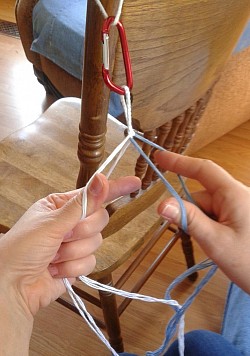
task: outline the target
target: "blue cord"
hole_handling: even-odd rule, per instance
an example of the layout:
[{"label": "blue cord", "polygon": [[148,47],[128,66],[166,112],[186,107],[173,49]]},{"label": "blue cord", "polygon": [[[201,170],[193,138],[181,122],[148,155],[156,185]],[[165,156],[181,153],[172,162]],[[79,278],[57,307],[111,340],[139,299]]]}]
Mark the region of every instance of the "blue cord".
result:
[{"label": "blue cord", "polygon": [[196,287],[194,291],[187,299],[183,305],[179,310],[174,306],[171,307],[175,309],[175,314],[170,320],[165,330],[165,338],[161,346],[157,350],[153,351],[147,351],[145,356],[158,356],[162,355],[166,351],[171,340],[175,334],[179,323],[181,318],[204,286],[208,283],[215,273],[218,267],[211,261],[206,260],[192,267],[176,278],[170,285],[167,290],[165,294],[165,300],[171,299],[170,291],[174,288],[188,276],[195,272],[206,268],[211,267],[211,268],[206,275],[200,282]]},{"label": "blue cord", "polygon": [[[135,140],[131,136],[130,140],[131,142],[140,154],[141,154],[148,164],[156,173],[172,196],[174,196],[178,202],[180,206],[181,212],[181,226],[183,230],[187,233],[188,228],[187,223],[187,216],[185,207],[183,202],[179,195],[176,191],[166,179],[164,176],[144,152]],[[151,144],[151,141],[150,141],[146,139],[145,140],[154,147],[156,146],[161,147],[155,144]],[[142,138],[141,136],[137,135],[134,136],[140,136],[137,138]],[[165,150],[163,149],[161,148],[161,150]]]},{"label": "blue cord", "polygon": [[[170,292],[180,283],[186,278],[193,273],[206,268],[211,267],[209,271],[196,287],[194,291],[186,300],[182,307],[178,309],[177,307],[173,306],[175,314],[170,320],[165,330],[165,338],[161,346],[156,351],[147,351],[145,356],[160,356],[165,352],[168,347],[169,343],[175,334],[181,318],[184,314],[195,298],[216,272],[217,268],[213,261],[206,260],[188,269],[174,280],[167,289],[164,298],[167,300],[171,299]],[[187,222],[187,213],[183,201],[176,191],[166,179],[164,176],[145,153],[134,139],[132,136],[130,140],[136,149],[162,181],[172,196],[174,196],[180,205],[181,213],[181,227],[186,233],[188,229]],[[134,137],[147,144],[161,151],[166,151],[165,149],[155,143],[136,133],[135,133]],[[183,179],[180,175],[177,175],[188,201],[196,205],[187,188]]]}]

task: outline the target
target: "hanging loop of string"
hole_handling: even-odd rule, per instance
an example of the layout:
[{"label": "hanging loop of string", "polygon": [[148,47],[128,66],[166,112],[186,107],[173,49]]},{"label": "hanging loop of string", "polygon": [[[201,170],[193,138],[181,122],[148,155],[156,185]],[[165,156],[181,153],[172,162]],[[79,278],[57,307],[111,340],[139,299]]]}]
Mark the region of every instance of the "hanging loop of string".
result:
[{"label": "hanging loop of string", "polygon": [[[146,351],[146,356],[160,356],[164,354],[168,347],[169,343],[177,331],[180,356],[184,356],[184,328],[185,324],[184,319],[184,315],[186,310],[203,287],[211,278],[214,274],[217,268],[212,261],[205,261],[189,269],[174,280],[166,291],[164,299],[155,298],[137,293],[132,293],[114,288],[100,283],[80,275],[79,280],[90,287],[95,289],[109,292],[126,298],[137,299],[145,302],[154,303],[156,302],[171,306],[175,311],[174,315],[170,320],[166,328],[164,341],[156,351]],[[121,102],[123,107],[127,125],[127,135],[122,142],[118,145],[107,159],[102,164],[88,182],[83,190],[82,203],[82,219],[86,218],[87,208],[87,190],[95,175],[101,172],[111,163],[107,176],[108,178],[130,144],[131,143],[156,173],[171,194],[176,198],[179,203],[181,211],[181,225],[184,231],[188,231],[186,210],[182,200],[179,195],[137,143],[136,139],[148,144],[157,149],[164,150],[163,148],[145,138],[133,129],[132,122],[131,101],[130,88],[124,85],[120,94]],[[182,306],[175,300],[171,299],[170,293],[175,286],[181,282],[185,278],[196,271],[201,270],[210,266],[210,269],[205,277],[201,281],[190,296]],[[64,277],[63,281],[68,292],[75,306],[83,318],[91,329],[114,355],[119,356],[110,344],[96,324],[93,318],[88,312],[82,299],[76,294],[68,280]],[[122,9],[123,1],[119,0],[117,15],[112,19],[112,23],[115,27],[119,22]],[[95,0],[101,11],[105,19],[109,18],[108,14],[101,4],[100,0]],[[193,201],[182,178],[179,177],[182,186],[189,200]],[[108,53],[105,53],[106,58]]]},{"label": "hanging loop of string", "polygon": [[[175,314],[170,320],[166,328],[164,340],[159,348],[154,351],[147,351],[146,356],[159,356],[164,354],[173,336],[177,333],[179,348],[179,352],[180,356],[184,356],[184,328],[185,322],[184,320],[185,312],[205,284],[211,279],[215,272],[217,267],[211,262],[206,262],[195,266],[185,272],[172,283],[166,292],[164,300],[152,297],[116,289],[110,286],[99,283],[84,276],[79,277],[80,281],[92,288],[116,294],[125,298],[137,299],[146,302],[156,302],[165,304],[170,306],[175,310]],[[107,159],[100,167],[88,182],[84,190],[82,204],[83,209],[82,218],[86,218],[87,204],[87,189],[93,178],[96,174],[102,172],[114,159],[114,162],[109,170],[108,176],[110,175],[118,162],[131,142],[140,154],[144,154],[135,139],[136,138],[151,145],[155,148],[163,150],[163,148],[152,142],[146,139],[141,135],[134,131],[132,124],[131,99],[129,87],[124,86],[125,96],[121,96],[121,102],[124,108],[124,112],[126,120],[128,134],[120,144],[115,149]],[[182,306],[175,300],[171,299],[170,291],[185,278],[196,271],[212,266],[212,268],[198,285],[193,293]],[[118,355],[98,327],[92,317],[88,312],[83,301],[74,291],[67,279],[64,279],[64,283],[73,302],[82,317],[93,331],[114,355]],[[144,157],[158,175],[172,195],[177,199],[180,205],[182,214],[182,228],[187,231],[187,218],[185,208],[182,200],[174,189],[159,170],[155,166],[148,156]],[[182,183],[185,185],[184,180]]]},{"label": "hanging loop of string", "polygon": [[[113,25],[116,26],[120,19],[121,14],[124,1],[125,0],[119,0],[118,8],[113,22]],[[95,0],[95,1],[101,12],[104,18],[105,19],[106,19],[110,16],[107,13],[100,0]]]}]

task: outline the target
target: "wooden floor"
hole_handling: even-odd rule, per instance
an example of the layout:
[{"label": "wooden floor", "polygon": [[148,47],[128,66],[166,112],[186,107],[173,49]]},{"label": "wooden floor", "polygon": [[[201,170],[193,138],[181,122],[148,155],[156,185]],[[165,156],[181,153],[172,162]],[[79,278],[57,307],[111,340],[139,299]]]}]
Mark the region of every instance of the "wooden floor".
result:
[{"label": "wooden floor", "polygon": [[[1,63],[0,106],[0,139],[35,119],[48,103],[43,89],[34,78],[30,64],[26,61],[19,41],[11,37],[0,36],[0,59]],[[49,307],[40,311],[36,318],[30,348],[30,355],[58,356],[67,355],[110,355],[107,351],[79,317],[68,311],[55,302]],[[172,313],[168,307],[156,304],[145,305],[141,302],[133,302],[121,317],[122,330],[126,351],[143,355],[145,350],[152,350],[159,345],[163,337],[165,325]],[[225,168],[244,183],[250,185],[250,121],[244,124],[218,140],[197,152],[196,156],[214,160]],[[219,332],[228,282],[226,277],[219,271],[211,282],[203,290],[186,315],[186,331],[199,328],[203,328]],[[159,267],[153,276],[144,287],[141,292],[156,296],[162,297],[167,286],[174,277],[186,269],[180,245],[177,245]],[[193,289],[192,283],[185,281],[176,290],[172,297],[182,302]],[[165,235],[161,241],[136,273],[138,274],[145,269],[147,264],[163,246],[167,238]],[[195,243],[195,253],[197,261],[201,261],[205,256]],[[196,184],[190,182],[191,189],[195,188]]]},{"label": "wooden floor", "polygon": [[39,85],[33,73],[32,65],[27,60],[25,56],[19,39],[3,35],[0,34],[0,74],[1,78],[0,97],[0,101],[2,104],[0,108],[1,125],[0,134],[0,139],[2,139],[15,130],[27,125],[37,118],[40,114],[48,105],[51,101],[50,98],[46,98],[45,91],[41,85]]}]

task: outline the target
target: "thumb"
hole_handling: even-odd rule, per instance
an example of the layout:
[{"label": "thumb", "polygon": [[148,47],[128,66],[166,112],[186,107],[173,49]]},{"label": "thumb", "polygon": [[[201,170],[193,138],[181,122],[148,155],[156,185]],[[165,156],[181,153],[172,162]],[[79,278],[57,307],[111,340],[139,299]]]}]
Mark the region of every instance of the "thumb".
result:
[{"label": "thumb", "polygon": [[[217,249],[218,237],[224,228],[217,222],[213,220],[203,213],[198,207],[193,204],[189,202],[183,201],[186,210],[187,216],[188,234],[192,236],[196,240],[207,255],[212,258],[213,253]],[[181,210],[179,204],[175,198],[170,198],[160,203],[158,209],[158,213],[170,223],[174,223],[181,228]]]},{"label": "thumb", "polygon": [[109,191],[109,183],[106,177],[102,174],[95,174],[89,185],[87,185],[87,199],[82,189],[81,195],[76,198],[81,206],[85,204],[86,204],[86,216],[88,216],[92,214],[102,206],[102,205],[105,201],[108,195]]},{"label": "thumb", "polygon": [[[83,189],[72,192],[57,195],[54,197],[62,197],[65,199],[65,203],[58,209],[54,212],[58,218],[56,220],[62,231],[70,232],[76,225],[79,222],[83,215],[83,204],[85,204],[84,193],[84,187]],[[108,195],[109,189],[109,185],[108,181],[105,176],[101,174],[95,175],[87,188],[86,213],[86,217],[92,214],[102,206]]]}]

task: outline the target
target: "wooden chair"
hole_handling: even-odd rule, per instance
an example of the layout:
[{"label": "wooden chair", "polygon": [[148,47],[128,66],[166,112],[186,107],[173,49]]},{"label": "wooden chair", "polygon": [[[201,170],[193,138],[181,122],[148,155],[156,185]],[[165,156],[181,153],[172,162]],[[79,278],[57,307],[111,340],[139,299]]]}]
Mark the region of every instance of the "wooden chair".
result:
[{"label": "wooden chair", "polygon": [[[137,0],[132,2],[125,2],[122,17],[127,33],[134,77],[133,102],[134,126],[145,133],[146,137],[175,152],[183,153],[190,141],[211,94],[211,89],[218,78],[219,74],[242,30],[249,13],[249,2],[234,0],[228,4],[221,0],[214,0],[206,3],[193,0],[176,4],[165,1],[158,1],[156,6],[154,1]],[[119,124],[107,120],[109,91],[103,81],[101,73],[102,61],[100,35],[103,19],[94,1],[90,0],[88,5],[82,99],[71,98],[61,99],[55,103],[38,119],[32,124],[16,132],[0,143],[0,196],[1,218],[0,222],[2,233],[11,227],[15,222],[34,201],[52,192],[69,190],[74,188],[77,175],[77,187],[83,186],[95,171],[100,163],[123,138],[124,130]],[[125,262],[133,256],[137,258],[114,285],[121,288],[144,258],[168,226],[156,215],[156,205],[165,193],[164,186],[131,147],[115,172],[115,176],[133,174],[135,168],[135,173],[143,179],[143,190],[134,197],[125,197],[111,204],[107,208],[111,216],[109,226],[103,231],[104,243],[97,253],[97,266],[91,277],[107,284],[112,284],[112,273],[118,268],[122,269]],[[119,321],[119,317],[129,302],[126,300],[117,308],[115,296],[105,293],[100,293],[100,300],[77,288],[77,292],[84,298],[102,308],[106,327],[112,346],[119,352],[123,351],[123,346]],[[182,239],[188,266],[194,264],[190,237],[182,232],[169,227],[174,233],[173,237],[168,241],[165,248],[134,287],[132,291],[138,291],[178,239]],[[111,36],[111,62],[114,82],[121,84],[125,83],[121,50],[117,42],[117,33],[114,27]],[[115,14],[117,5],[116,1],[102,0],[108,14]],[[167,177],[180,193],[181,191],[179,184],[174,176],[167,172]],[[142,147],[148,155],[154,155],[146,144]],[[144,248],[139,254],[135,254],[144,243]],[[76,156],[77,144],[80,167]],[[63,304],[69,306],[67,301],[59,300]]]}]

